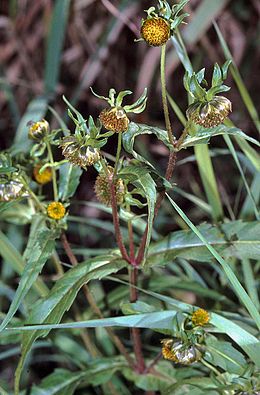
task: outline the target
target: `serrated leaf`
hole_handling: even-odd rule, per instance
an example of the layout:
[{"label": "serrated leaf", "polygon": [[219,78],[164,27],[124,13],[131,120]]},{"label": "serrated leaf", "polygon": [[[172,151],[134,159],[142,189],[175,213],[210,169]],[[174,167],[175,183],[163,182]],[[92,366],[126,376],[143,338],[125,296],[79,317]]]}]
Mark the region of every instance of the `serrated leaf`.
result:
[{"label": "serrated leaf", "polygon": [[150,242],[152,233],[154,214],[155,205],[157,196],[156,191],[156,185],[150,174],[148,173],[146,168],[141,164],[134,165],[130,165],[126,167],[121,170],[120,175],[126,174],[131,177],[130,182],[138,188],[141,188],[145,194],[148,206],[148,213],[147,228],[148,226],[147,235],[145,248],[144,255],[144,260],[145,260]]},{"label": "serrated leaf", "polygon": [[[33,323],[37,324],[41,323],[50,322],[57,323],[62,319],[63,315],[70,307],[76,297],[78,292],[82,285],[93,279],[100,279],[103,277],[116,272],[128,264],[114,256],[100,256],[96,258],[91,259],[68,270],[61,279],[59,279],[46,297],[38,302],[33,308],[29,317],[28,318],[27,323]],[[22,342],[22,354],[16,372],[16,390],[18,390],[21,372],[22,370],[25,358],[35,340],[40,336],[47,335],[49,331],[32,331],[32,332],[24,335]]]},{"label": "serrated leaf", "polygon": [[36,217],[32,223],[31,230],[27,246],[23,256],[26,263],[16,292],[7,314],[0,326],[0,331],[2,331],[8,324],[14,315],[23,299],[37,278],[47,260],[54,250],[55,244],[55,240],[58,236],[57,231],[46,227],[44,219],[41,217]]},{"label": "serrated leaf", "polygon": [[260,146],[260,142],[247,135],[241,130],[235,127],[228,127],[224,125],[219,125],[219,126],[212,128],[207,128],[209,129],[204,128],[198,129],[197,133],[196,131],[196,136],[187,136],[183,143],[180,145],[179,149],[181,149],[197,145],[198,144],[206,144],[209,142],[210,138],[215,136],[227,134],[236,136],[249,141],[254,144],[258,146]]},{"label": "serrated leaf", "polygon": [[[211,245],[225,258],[235,257],[238,259],[259,259],[260,249],[260,224],[258,221],[248,222],[244,222],[239,220],[223,224],[219,227],[208,224],[204,224],[197,227],[200,233],[206,238],[207,242]],[[150,246],[147,259],[148,265],[159,264],[166,264],[177,257],[180,258],[191,259],[197,261],[207,262],[212,260],[212,255],[207,249],[205,245],[194,232],[190,231],[178,231],[171,233],[166,237]]]},{"label": "serrated leaf", "polygon": [[122,136],[122,140],[124,148],[127,152],[133,155],[136,159],[149,165],[150,166],[152,166],[147,160],[137,153],[134,149],[135,138],[140,135],[147,134],[155,134],[157,138],[163,142],[169,149],[172,149],[172,145],[169,143],[167,131],[161,129],[157,127],[153,127],[143,124],[139,124],[132,122],[130,122],[128,129]]},{"label": "serrated leaf", "polygon": [[64,163],[60,166],[59,171],[59,200],[64,201],[65,201],[74,195],[80,181],[80,177],[82,173],[82,169],[78,166],[73,166],[72,164],[68,163]]}]

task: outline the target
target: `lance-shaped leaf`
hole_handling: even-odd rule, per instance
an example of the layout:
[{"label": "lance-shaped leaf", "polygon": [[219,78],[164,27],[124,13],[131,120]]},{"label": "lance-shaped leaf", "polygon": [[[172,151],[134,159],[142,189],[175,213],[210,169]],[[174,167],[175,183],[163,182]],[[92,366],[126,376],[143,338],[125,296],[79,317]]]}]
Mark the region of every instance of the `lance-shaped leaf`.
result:
[{"label": "lance-shaped leaf", "polygon": [[[100,279],[108,275],[116,272],[128,264],[124,261],[120,260],[117,256],[101,256],[87,261],[74,267],[66,272],[62,278],[58,280],[48,295],[34,306],[26,323],[35,324],[50,322],[55,324],[61,321],[64,314],[70,307],[76,297],[78,292],[82,285],[88,282],[92,279]],[[16,393],[18,393],[19,389],[20,376],[26,356],[35,340],[40,336],[47,335],[49,331],[33,331],[23,336],[22,344],[21,357],[16,372],[16,379],[15,381]]]},{"label": "lance-shaped leaf", "polygon": [[23,256],[26,263],[16,292],[7,314],[0,327],[1,332],[8,324],[16,312],[20,304],[34,283],[47,260],[54,250],[55,244],[55,240],[58,235],[57,231],[52,229],[48,229],[45,224],[44,218],[36,216],[32,224],[29,238],[27,246]]}]

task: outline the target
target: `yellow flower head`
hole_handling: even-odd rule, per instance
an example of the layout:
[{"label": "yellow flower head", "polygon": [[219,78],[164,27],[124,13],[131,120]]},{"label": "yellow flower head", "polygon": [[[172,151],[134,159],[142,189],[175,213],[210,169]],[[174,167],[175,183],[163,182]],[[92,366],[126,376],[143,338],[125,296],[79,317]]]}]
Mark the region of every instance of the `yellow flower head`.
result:
[{"label": "yellow flower head", "polygon": [[[108,166],[108,174],[101,173],[98,176],[95,183],[95,192],[98,200],[102,203],[108,206],[111,206],[111,187],[110,185],[113,178],[113,168],[110,166]],[[125,186],[122,179],[118,178],[115,182],[115,192],[117,206],[123,203],[125,194]]]},{"label": "yellow flower head", "polygon": [[66,210],[64,206],[61,202],[51,202],[47,207],[47,213],[49,217],[56,220],[60,220],[61,219],[65,216]]},{"label": "yellow flower head", "polygon": [[42,164],[39,164],[34,167],[33,172],[34,179],[35,179],[37,183],[43,185],[51,181],[52,179],[52,172],[50,167],[46,167],[41,173],[39,172],[42,166]]},{"label": "yellow flower head", "polygon": [[171,339],[164,339],[160,342],[163,344],[162,349],[162,355],[164,359],[169,360],[175,362],[177,362],[176,356],[172,350],[173,340]]},{"label": "yellow flower head", "polygon": [[144,40],[151,46],[161,46],[165,44],[168,40],[170,37],[170,24],[164,18],[160,17],[154,17],[150,18],[147,18],[143,23],[141,29],[141,35]]},{"label": "yellow flower head", "polygon": [[194,326],[203,326],[207,324],[210,320],[210,316],[208,312],[206,310],[202,309],[197,309],[192,315],[191,319]]},{"label": "yellow flower head", "polygon": [[106,109],[105,109],[100,113],[99,118],[101,122],[105,129],[109,131],[111,131],[119,133],[124,132],[128,129],[129,121],[125,111],[122,107],[114,107]]},{"label": "yellow flower head", "polygon": [[42,119],[41,121],[35,122],[30,122],[27,124],[31,127],[29,127],[28,137],[31,139],[38,141],[42,140],[48,133],[49,131],[49,124],[46,120]]}]

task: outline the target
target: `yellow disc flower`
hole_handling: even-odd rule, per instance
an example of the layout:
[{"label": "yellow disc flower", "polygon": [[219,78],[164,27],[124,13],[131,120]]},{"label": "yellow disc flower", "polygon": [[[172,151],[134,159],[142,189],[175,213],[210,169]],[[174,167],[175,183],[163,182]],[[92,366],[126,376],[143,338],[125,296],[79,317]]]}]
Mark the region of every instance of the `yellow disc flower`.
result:
[{"label": "yellow disc flower", "polygon": [[56,220],[60,220],[61,219],[65,216],[66,210],[64,206],[61,202],[54,202],[56,201],[52,202],[47,206],[47,213],[49,217]]},{"label": "yellow disc flower", "polygon": [[205,310],[200,308],[201,309],[196,310],[192,315],[191,319],[194,326],[202,326],[206,325],[210,321],[210,317],[209,313]]},{"label": "yellow disc flower", "polygon": [[144,40],[151,46],[161,46],[165,44],[168,40],[170,37],[170,24],[164,18],[160,17],[153,17],[145,20],[142,25],[141,30],[141,35]]},{"label": "yellow disc flower", "polygon": [[33,174],[35,181],[39,184],[43,185],[51,181],[52,179],[52,172],[50,167],[46,167],[41,173],[39,172],[42,166],[42,164],[39,164],[35,166],[33,170]]}]

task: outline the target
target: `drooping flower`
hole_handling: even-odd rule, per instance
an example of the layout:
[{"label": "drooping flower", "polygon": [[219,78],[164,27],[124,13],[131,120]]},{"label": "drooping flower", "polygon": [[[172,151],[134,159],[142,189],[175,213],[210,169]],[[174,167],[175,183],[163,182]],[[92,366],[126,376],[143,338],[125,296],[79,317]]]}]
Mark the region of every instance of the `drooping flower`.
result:
[{"label": "drooping flower", "polygon": [[83,142],[80,136],[75,135],[71,135],[66,137],[61,140],[60,146],[62,149],[62,153],[66,159],[68,159],[72,164],[80,166],[85,168],[94,164],[100,160],[100,154],[98,149],[93,147],[86,142]]},{"label": "drooping flower", "polygon": [[59,220],[63,218],[65,216],[66,210],[63,204],[60,202],[52,201],[47,207],[47,212],[48,216],[52,219]]},{"label": "drooping flower", "polygon": [[40,170],[43,165],[44,164],[38,164],[34,167],[33,171],[33,175],[35,180],[38,184],[43,185],[50,182],[52,179],[52,172],[50,167],[46,167],[41,173]]},{"label": "drooping flower", "polygon": [[163,345],[162,348],[162,354],[165,359],[170,360],[176,363],[183,365],[189,365],[200,360],[202,356],[201,352],[196,345],[191,344],[187,344],[181,341],[175,341],[172,339],[165,339],[161,341]]}]

